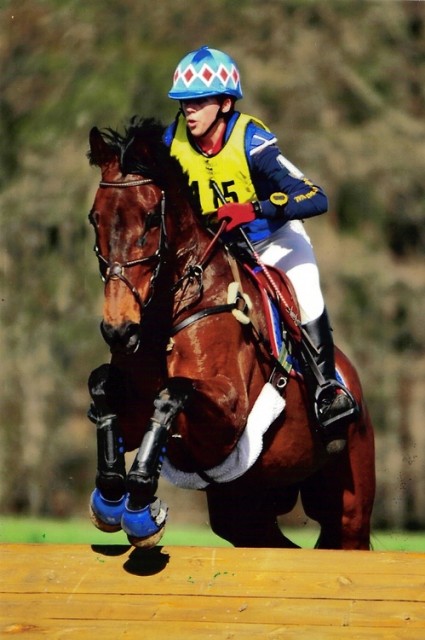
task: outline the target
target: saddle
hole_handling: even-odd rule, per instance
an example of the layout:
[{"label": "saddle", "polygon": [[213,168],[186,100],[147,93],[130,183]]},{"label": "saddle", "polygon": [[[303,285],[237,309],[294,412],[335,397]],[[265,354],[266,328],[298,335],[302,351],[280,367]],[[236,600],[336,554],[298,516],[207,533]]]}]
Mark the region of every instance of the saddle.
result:
[{"label": "saddle", "polygon": [[[266,269],[258,264],[254,269],[246,264],[243,267],[257,284],[263,300],[263,306],[269,331],[270,338],[273,339],[274,329],[276,325],[276,315],[280,320],[280,324],[283,323],[285,331],[289,332],[290,338],[297,344],[301,343],[302,337],[299,305],[292,285],[285,273],[274,267],[267,266]],[[277,341],[279,344],[279,336],[277,336]],[[274,355],[278,355],[275,350]]]},{"label": "saddle", "polygon": [[[275,366],[270,377],[269,381],[278,391],[283,392],[289,375],[299,375],[307,385],[314,399],[314,409],[318,419],[318,402],[321,393],[326,391],[330,383],[324,379],[315,359],[314,355],[316,348],[302,326],[299,307],[295,291],[289,279],[284,272],[274,267],[262,264],[260,260],[256,261],[254,255],[242,251],[231,257],[249,276],[256,284],[261,295],[268,334],[271,354],[275,361]],[[335,381],[332,386],[343,389],[346,394],[352,397],[339,370],[337,363],[335,363]],[[231,265],[234,276],[239,277],[234,265]],[[242,298],[246,297],[242,292]],[[306,378],[306,366],[308,374]]]},{"label": "saddle", "polygon": [[229,260],[235,280],[229,287],[228,296],[228,303],[238,298],[242,300],[243,310],[235,310],[233,313],[240,322],[245,323],[252,322],[252,304],[249,298],[243,291],[239,271],[240,267],[255,284],[261,296],[262,304],[267,330],[267,341],[270,352],[278,367],[290,372],[295,362],[292,355],[295,350],[299,350],[303,337],[299,307],[295,291],[289,279],[284,272],[274,267],[263,265],[255,261],[250,254],[238,251],[234,253],[233,246],[229,256]]}]

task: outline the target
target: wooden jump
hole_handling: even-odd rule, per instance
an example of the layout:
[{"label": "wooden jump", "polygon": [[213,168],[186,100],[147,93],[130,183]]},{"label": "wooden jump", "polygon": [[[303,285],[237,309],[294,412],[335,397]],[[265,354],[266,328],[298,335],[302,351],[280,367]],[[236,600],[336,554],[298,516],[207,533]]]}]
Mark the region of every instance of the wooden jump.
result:
[{"label": "wooden jump", "polygon": [[207,640],[211,638],[258,640],[270,639],[299,640],[423,640],[425,636],[425,554],[413,553],[175,547],[160,547],[148,552],[124,546],[26,545],[0,545],[0,637],[90,640],[97,638],[104,640],[138,639],[167,640]]}]

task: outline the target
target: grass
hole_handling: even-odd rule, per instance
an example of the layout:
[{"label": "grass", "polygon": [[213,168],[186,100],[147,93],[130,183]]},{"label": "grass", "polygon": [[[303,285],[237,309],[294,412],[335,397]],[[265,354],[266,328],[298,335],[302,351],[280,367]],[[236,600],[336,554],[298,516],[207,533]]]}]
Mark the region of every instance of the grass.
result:
[{"label": "grass", "polygon": [[[106,534],[96,529],[88,519],[69,519],[59,520],[25,517],[15,517],[3,516],[0,520],[0,543],[35,543],[58,544],[128,544],[126,536],[123,532],[112,534]],[[177,545],[218,547],[223,546],[230,546],[227,542],[216,536],[206,527],[181,527],[168,525],[160,545],[172,546]],[[380,551],[425,552],[425,533],[419,532],[397,532],[379,531],[373,533],[372,538],[373,550]],[[306,527],[301,529],[285,529],[285,534],[296,543],[305,548],[313,548],[317,537],[317,529]]]},{"label": "grass", "polygon": [[[94,527],[89,520],[81,519],[57,520],[37,518],[28,518],[2,517],[0,521],[0,543],[46,543],[79,544],[129,544],[125,532],[120,532],[112,534],[103,533]],[[216,536],[206,527],[185,528],[172,527],[168,525],[160,544],[173,545],[212,546],[226,546],[227,543]]]}]

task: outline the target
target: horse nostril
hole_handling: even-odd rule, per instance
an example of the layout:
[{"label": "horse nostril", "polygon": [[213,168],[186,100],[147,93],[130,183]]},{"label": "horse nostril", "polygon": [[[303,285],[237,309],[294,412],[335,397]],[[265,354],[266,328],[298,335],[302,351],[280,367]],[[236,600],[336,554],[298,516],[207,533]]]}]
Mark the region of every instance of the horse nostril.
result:
[{"label": "horse nostril", "polygon": [[140,335],[140,326],[134,323],[129,323],[125,331],[125,335],[126,347],[129,351],[136,351],[139,345]]},{"label": "horse nostril", "polygon": [[102,321],[100,327],[102,336],[106,343],[110,346],[111,350],[125,350],[131,352],[136,351],[139,345],[140,335],[140,326],[135,323],[126,323],[116,326],[106,323]]}]

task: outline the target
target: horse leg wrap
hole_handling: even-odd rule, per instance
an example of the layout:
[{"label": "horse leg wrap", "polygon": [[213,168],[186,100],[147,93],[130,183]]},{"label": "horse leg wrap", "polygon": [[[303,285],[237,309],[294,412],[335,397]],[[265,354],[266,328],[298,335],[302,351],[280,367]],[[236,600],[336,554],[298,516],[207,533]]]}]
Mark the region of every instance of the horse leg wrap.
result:
[{"label": "horse leg wrap", "polygon": [[91,373],[89,380],[89,389],[93,401],[88,413],[89,418],[96,424],[97,442],[97,463],[96,486],[103,499],[114,503],[121,500],[125,493],[125,480],[126,474],[123,439],[120,433],[117,416],[110,410],[107,396],[105,390],[105,386],[108,380],[109,370],[109,365],[103,365]]},{"label": "horse leg wrap", "polygon": [[97,458],[96,487],[90,498],[90,508],[94,524],[100,529],[106,531],[118,531],[121,527],[121,517],[124,509],[126,497],[125,488],[125,478],[126,472],[125,468],[124,449],[122,437],[117,434],[118,428],[116,415],[99,416],[96,422],[97,432]]},{"label": "horse leg wrap", "polygon": [[140,447],[127,478],[127,488],[129,495],[129,509],[142,509],[151,503],[157,489],[159,477],[163,462],[169,431],[173,421],[178,413],[183,409],[193,388],[190,381],[176,378],[171,380],[168,387],[162,390],[154,402],[154,413],[150,421]]},{"label": "horse leg wrap", "polygon": [[109,500],[117,500],[121,498],[125,492],[125,480],[126,474],[123,438],[119,433],[116,414],[100,418],[97,423],[97,463],[96,486],[105,498]]},{"label": "horse leg wrap", "polygon": [[131,542],[139,547],[142,540],[149,540],[149,545],[155,544],[161,536],[166,523],[168,508],[164,502],[155,497],[160,473],[162,467],[169,430],[175,417],[183,408],[192,390],[192,384],[188,381],[174,378],[166,389],[162,390],[154,402],[154,413],[127,478],[128,497],[121,519],[121,527],[127,534]]}]

